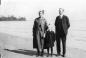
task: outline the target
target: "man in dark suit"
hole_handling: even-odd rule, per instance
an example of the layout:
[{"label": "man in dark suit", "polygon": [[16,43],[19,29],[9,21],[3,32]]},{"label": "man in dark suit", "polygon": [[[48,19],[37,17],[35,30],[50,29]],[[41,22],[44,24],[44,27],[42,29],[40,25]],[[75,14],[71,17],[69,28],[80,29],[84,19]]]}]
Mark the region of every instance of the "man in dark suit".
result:
[{"label": "man in dark suit", "polygon": [[60,54],[61,50],[60,44],[62,40],[62,42],[63,52],[62,57],[65,57],[66,49],[66,37],[68,29],[70,26],[69,20],[67,16],[63,15],[64,9],[60,8],[59,9],[59,16],[56,17],[55,23],[56,35],[56,42],[57,46],[56,44],[57,48],[57,54],[60,55],[62,54]]}]

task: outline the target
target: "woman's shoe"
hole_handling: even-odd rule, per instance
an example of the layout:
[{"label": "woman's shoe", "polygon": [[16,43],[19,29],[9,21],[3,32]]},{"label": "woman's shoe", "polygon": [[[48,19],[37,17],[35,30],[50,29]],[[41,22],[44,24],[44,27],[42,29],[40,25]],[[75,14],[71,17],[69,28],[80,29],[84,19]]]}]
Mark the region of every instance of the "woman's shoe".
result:
[{"label": "woman's shoe", "polygon": [[40,56],[39,52],[38,54],[37,52],[36,57]]},{"label": "woman's shoe", "polygon": [[58,54],[55,56],[60,56],[62,54]]},{"label": "woman's shoe", "polygon": [[48,52],[47,57],[49,57],[49,53]]}]

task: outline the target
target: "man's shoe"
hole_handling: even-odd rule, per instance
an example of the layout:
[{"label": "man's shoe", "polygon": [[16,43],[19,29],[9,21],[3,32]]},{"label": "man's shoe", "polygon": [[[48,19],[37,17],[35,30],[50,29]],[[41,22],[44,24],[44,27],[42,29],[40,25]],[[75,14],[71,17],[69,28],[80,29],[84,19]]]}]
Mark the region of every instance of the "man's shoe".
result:
[{"label": "man's shoe", "polygon": [[65,55],[62,55],[62,57],[65,57]]},{"label": "man's shoe", "polygon": [[42,58],[44,55],[44,53],[42,51],[41,54]]}]

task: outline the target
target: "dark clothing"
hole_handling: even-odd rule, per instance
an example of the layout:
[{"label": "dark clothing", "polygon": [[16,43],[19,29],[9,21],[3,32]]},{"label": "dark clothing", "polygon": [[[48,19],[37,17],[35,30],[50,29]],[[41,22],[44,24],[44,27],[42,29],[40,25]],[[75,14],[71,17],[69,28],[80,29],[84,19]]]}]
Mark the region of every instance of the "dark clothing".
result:
[{"label": "dark clothing", "polygon": [[53,48],[55,40],[55,35],[54,31],[52,31],[48,30],[46,33],[46,35],[44,39],[44,49],[48,49],[47,50],[48,55],[46,56],[49,56],[49,49],[51,49],[51,57],[53,53]]},{"label": "dark clothing", "polygon": [[62,24],[62,19],[60,19],[59,22],[59,27],[60,25],[59,30],[59,34],[61,37],[65,36],[65,35]]},{"label": "dark clothing", "polygon": [[44,38],[44,34],[46,31],[48,27],[45,19],[43,18],[38,17],[38,18],[35,19],[33,27],[33,48],[42,49],[43,49]]},{"label": "dark clothing", "polygon": [[64,56],[66,52],[66,37],[68,30],[68,29],[70,26],[69,20],[67,16],[63,15],[62,19],[60,16],[57,16],[55,23],[56,33],[56,37],[57,49],[57,53],[60,54],[61,50],[60,44],[62,40],[63,52]]},{"label": "dark clothing", "polygon": [[57,38],[56,36],[56,41],[57,53],[60,54],[61,50],[61,45],[60,47],[61,44],[61,40],[62,42],[63,52],[64,56],[66,52],[66,36],[58,36]]},{"label": "dark clothing", "polygon": [[60,16],[58,16],[56,17],[55,26],[56,30],[56,34],[60,35],[59,34],[61,29],[60,20],[62,20],[62,27],[64,31],[65,35],[67,35],[68,27],[69,29],[70,25],[69,20],[67,16],[63,15],[62,19]]},{"label": "dark clothing", "polygon": [[44,49],[50,48],[54,46],[55,39],[55,35],[54,31],[47,31],[46,34],[44,41],[45,42],[44,45]]}]

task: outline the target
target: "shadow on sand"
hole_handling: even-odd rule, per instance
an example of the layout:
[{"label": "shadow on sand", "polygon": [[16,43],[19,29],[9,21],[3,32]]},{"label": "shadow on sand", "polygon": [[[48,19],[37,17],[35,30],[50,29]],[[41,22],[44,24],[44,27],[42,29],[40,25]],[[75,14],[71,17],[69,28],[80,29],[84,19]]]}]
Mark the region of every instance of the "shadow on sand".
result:
[{"label": "shadow on sand", "polygon": [[27,55],[31,55],[30,56],[36,55],[36,51],[29,50],[25,50],[21,49],[15,50],[4,49],[4,50],[16,53]]},{"label": "shadow on sand", "polygon": [[[16,53],[27,55],[32,56],[36,55],[35,56],[37,55],[37,52],[32,50],[26,50],[22,49],[14,50],[4,49],[4,50]],[[47,56],[47,53],[45,53],[43,54]],[[52,54],[55,55],[57,54]],[[50,55],[50,54],[49,53],[49,55]]]}]

